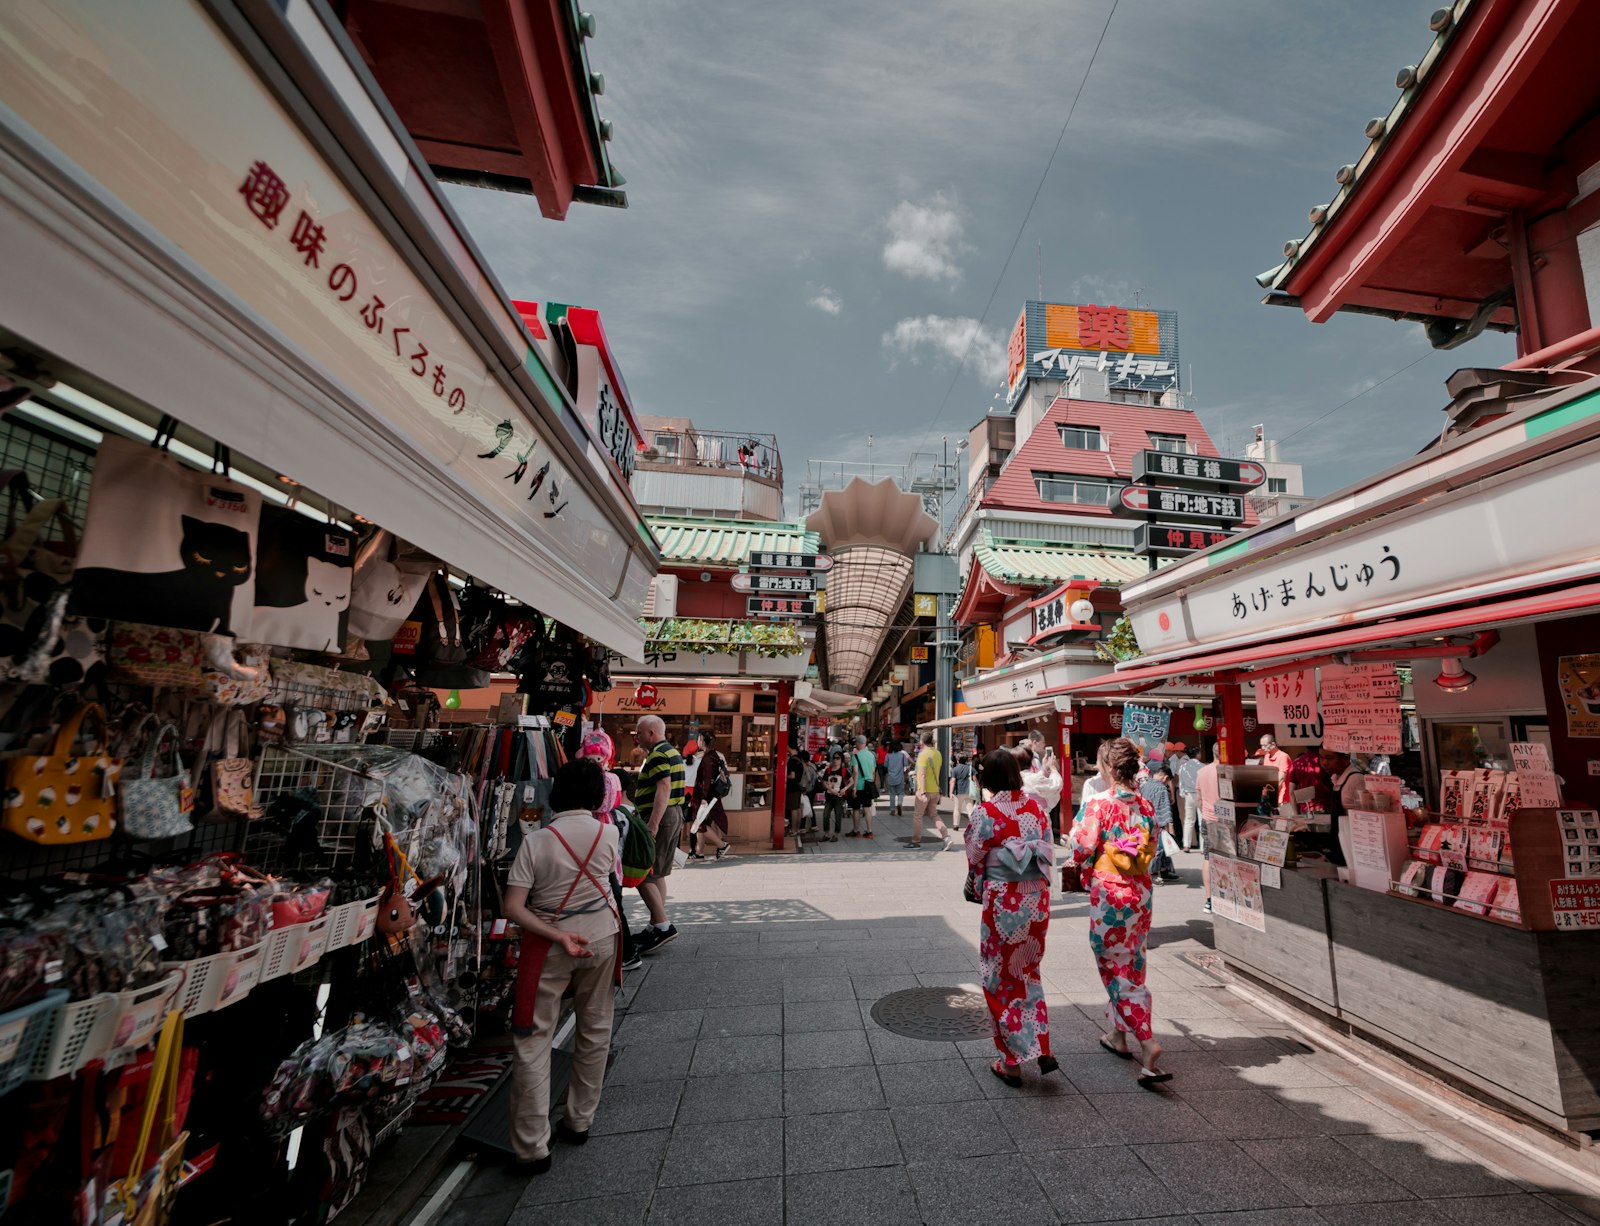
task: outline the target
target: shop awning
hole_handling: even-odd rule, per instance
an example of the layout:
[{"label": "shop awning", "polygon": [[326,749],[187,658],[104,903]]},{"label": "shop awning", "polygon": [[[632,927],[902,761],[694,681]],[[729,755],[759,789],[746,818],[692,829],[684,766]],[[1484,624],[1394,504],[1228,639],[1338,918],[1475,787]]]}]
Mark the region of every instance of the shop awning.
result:
[{"label": "shop awning", "polygon": [[862,695],[825,690],[803,681],[797,681],[792,709],[804,713],[811,711],[830,716],[840,715],[858,708],[865,700]]},{"label": "shop awning", "polygon": [[979,726],[995,722],[1015,722],[1056,710],[1052,702],[1033,702],[1019,705],[967,712],[956,716],[919,723],[919,729],[928,729]]},{"label": "shop awning", "polygon": [[1049,696],[1113,695],[1159,684],[1174,676],[1218,680],[1218,673],[1237,681],[1274,666],[1358,651],[1362,648],[1468,632],[1546,618],[1568,616],[1600,608],[1600,584],[1584,584],[1541,594],[1519,597],[1441,612],[1422,614],[1351,629],[1305,636],[1297,639],[1117,669],[1112,675],[1084,679],[1042,692]]},{"label": "shop awning", "polygon": [[663,564],[671,564],[735,567],[746,565],[752,551],[794,553],[817,553],[821,547],[818,533],[806,530],[797,524],[690,517],[650,515],[646,520],[661,548]]},{"label": "shop awning", "polygon": [[990,576],[1005,583],[1033,586],[1056,585],[1074,579],[1092,580],[1107,584],[1117,584],[1149,575],[1149,562],[1146,557],[1128,552],[1096,551],[1066,548],[1043,542],[996,540],[985,525],[974,548],[974,557]]}]

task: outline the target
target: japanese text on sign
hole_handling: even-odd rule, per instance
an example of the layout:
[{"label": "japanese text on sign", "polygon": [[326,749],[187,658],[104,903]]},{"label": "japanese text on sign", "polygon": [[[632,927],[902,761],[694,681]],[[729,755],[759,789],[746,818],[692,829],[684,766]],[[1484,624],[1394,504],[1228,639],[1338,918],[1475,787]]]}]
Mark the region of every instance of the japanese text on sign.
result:
[{"label": "japanese text on sign", "polygon": [[1600,929],[1600,878],[1572,879],[1550,880],[1554,926],[1558,930]]},{"label": "japanese text on sign", "polygon": [[1345,592],[1354,584],[1364,587],[1395,581],[1401,574],[1401,559],[1387,546],[1382,546],[1380,556],[1353,567],[1348,562],[1326,566],[1326,580],[1316,571],[1309,572],[1303,585],[1289,577],[1251,589],[1230,591],[1231,615],[1238,620],[1247,620],[1252,612],[1265,613],[1275,606],[1286,607],[1298,600],[1312,603],[1328,597],[1330,590]]},{"label": "japanese text on sign", "polygon": [[[326,278],[327,293],[346,305],[366,299],[363,305],[352,307],[380,347],[392,348],[397,370],[419,380],[457,416],[469,407],[468,393],[442,362],[430,361],[429,347],[419,338],[411,336],[413,330],[385,314],[391,304],[376,293],[362,295],[359,273],[351,264],[342,260],[332,264]],[[264,161],[254,161],[238,191],[248,211],[267,229],[277,232],[291,205],[291,196],[282,178]],[[334,259],[327,249],[326,228],[303,208],[298,210],[285,240],[301,258],[304,267],[321,274],[324,258]],[[548,459],[534,472],[527,497],[530,502],[543,491],[549,501],[543,517],[551,520],[565,509],[558,477],[552,474]],[[486,460],[499,458],[516,432],[510,421],[500,422],[488,451],[477,456]],[[538,441],[513,457],[517,464],[507,476],[514,484],[522,483]]]},{"label": "japanese text on sign", "polygon": [[1314,670],[1300,669],[1295,671],[1261,679],[1255,683],[1257,719],[1269,723],[1315,723],[1318,718],[1317,694]]}]

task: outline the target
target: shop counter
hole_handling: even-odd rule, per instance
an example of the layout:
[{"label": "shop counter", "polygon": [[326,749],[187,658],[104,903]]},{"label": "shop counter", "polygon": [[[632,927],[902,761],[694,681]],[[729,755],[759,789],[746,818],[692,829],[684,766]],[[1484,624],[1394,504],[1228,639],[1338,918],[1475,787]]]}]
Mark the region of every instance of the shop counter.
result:
[{"label": "shop counter", "polygon": [[1600,1130],[1600,994],[1600,932],[1537,932],[1497,923],[1456,910],[1352,886],[1331,878],[1293,870],[1282,873],[1283,889],[1262,891],[1267,926],[1263,933],[1220,918],[1216,923],[1216,948],[1230,965],[1343,1021],[1357,1031],[1410,1055],[1523,1113],[1556,1127],[1589,1132]]}]

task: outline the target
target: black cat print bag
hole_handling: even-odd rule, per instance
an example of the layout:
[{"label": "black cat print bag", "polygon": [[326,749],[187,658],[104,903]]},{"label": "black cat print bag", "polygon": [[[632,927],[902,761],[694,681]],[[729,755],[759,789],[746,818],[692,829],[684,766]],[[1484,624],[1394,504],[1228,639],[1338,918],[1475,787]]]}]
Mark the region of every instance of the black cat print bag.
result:
[{"label": "black cat print bag", "polygon": [[201,472],[182,465],[166,451],[163,434],[153,446],[107,434],[96,458],[85,528],[72,584],[69,610],[77,615],[236,636],[248,640],[255,598],[255,563],[261,511],[260,495],[230,479],[223,460],[219,471]]}]

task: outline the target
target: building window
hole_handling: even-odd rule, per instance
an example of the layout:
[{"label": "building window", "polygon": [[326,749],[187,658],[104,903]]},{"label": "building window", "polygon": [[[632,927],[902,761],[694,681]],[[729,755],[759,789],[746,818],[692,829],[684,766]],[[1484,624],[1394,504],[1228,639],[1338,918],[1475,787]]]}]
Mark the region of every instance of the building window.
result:
[{"label": "building window", "polygon": [[1094,426],[1077,426],[1063,425],[1060,429],[1063,444],[1067,449],[1097,451],[1104,451],[1108,449],[1100,429]]},{"label": "building window", "polygon": [[1267,480],[1267,493],[1278,494],[1287,493],[1287,487],[1288,483],[1286,478],[1270,477]]},{"label": "building window", "polygon": [[1048,502],[1100,506],[1109,506],[1113,503],[1116,487],[1106,482],[1059,474],[1035,473],[1035,479],[1040,498]]},{"label": "building window", "polygon": [[1148,436],[1152,447],[1155,451],[1189,455],[1196,454],[1194,444],[1183,435],[1160,433],[1151,431]]},{"label": "building window", "polygon": [[654,447],[661,459],[675,459],[679,453],[679,439],[676,433],[658,433],[654,439]]}]

